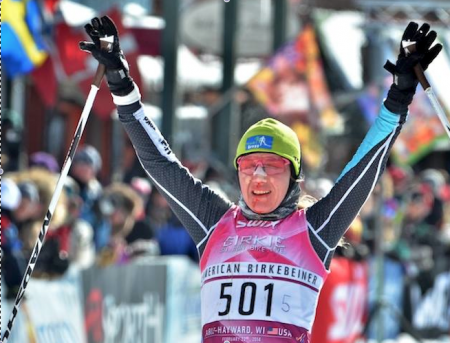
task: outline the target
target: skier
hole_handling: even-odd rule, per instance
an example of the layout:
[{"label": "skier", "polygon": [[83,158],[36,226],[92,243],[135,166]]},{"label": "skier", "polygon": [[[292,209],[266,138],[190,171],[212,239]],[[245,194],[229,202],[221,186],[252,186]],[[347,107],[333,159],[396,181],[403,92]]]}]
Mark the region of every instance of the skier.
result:
[{"label": "skier", "polygon": [[[238,205],[228,202],[191,175],[173,153],[158,129],[146,114],[141,102],[141,96],[130,75],[128,65],[120,48],[118,31],[109,17],[93,18],[84,28],[93,42],[80,42],[80,47],[106,66],[106,78],[121,121],[132,142],[141,163],[153,183],[164,196],[197,245],[201,270],[202,334],[203,342],[211,343],[231,341],[274,342],[308,342],[320,291],[329,272],[330,263],[337,245],[369,196],[385,167],[390,151],[406,119],[418,82],[412,68],[419,63],[425,70],[443,48],[440,44],[432,45],[437,36],[428,24],[409,23],[402,37],[402,42],[416,42],[416,51],[411,53],[401,46],[396,64],[388,63],[384,67],[394,74],[394,81],[382,106],[379,115],[354,156],[342,172],[329,194],[305,210],[298,208],[300,193],[299,181],[302,174],[301,152],[297,136],[289,127],[274,119],[262,119],[247,130],[238,144],[234,164],[238,174],[241,196]],[[112,42],[110,50],[101,50],[102,39]]]}]

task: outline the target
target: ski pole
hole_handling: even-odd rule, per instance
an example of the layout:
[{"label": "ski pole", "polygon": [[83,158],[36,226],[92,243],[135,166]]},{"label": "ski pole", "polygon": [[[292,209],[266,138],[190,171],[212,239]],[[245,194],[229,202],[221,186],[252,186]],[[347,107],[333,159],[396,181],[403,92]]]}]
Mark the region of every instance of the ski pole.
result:
[{"label": "ski pole", "polygon": [[[438,100],[438,99],[426,77],[424,71],[420,63],[414,67],[414,71],[416,76],[429,99],[447,134],[450,139],[450,123],[441,105]],[[404,41],[403,46],[408,54],[415,51],[415,42],[408,42]]]},{"label": "ski pole", "polygon": [[27,286],[30,280],[31,275],[34,269],[46,235],[48,230],[49,225],[57,204],[64,184],[71,166],[75,152],[77,148],[88,118],[105,72],[105,66],[99,63],[93,82],[80,118],[72,141],[53,194],[37,240],[34,247],[18,292],[16,297],[11,315],[1,341],[3,343],[7,343],[9,337],[22,300]]}]

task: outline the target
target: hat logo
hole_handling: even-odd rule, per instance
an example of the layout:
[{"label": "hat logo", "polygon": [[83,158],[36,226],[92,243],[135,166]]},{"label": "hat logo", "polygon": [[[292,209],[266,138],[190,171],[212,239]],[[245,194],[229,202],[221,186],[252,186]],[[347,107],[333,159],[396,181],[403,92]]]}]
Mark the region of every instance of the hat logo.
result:
[{"label": "hat logo", "polygon": [[256,149],[261,148],[268,149],[272,149],[273,143],[273,138],[272,136],[262,135],[256,135],[258,136],[253,136],[248,138],[246,142],[246,150]]}]

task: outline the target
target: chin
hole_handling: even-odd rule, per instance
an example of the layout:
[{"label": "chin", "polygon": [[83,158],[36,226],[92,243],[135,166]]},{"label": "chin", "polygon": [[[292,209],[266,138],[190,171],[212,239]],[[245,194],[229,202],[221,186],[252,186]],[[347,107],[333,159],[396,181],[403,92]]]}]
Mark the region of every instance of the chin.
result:
[{"label": "chin", "polygon": [[275,209],[271,209],[255,208],[251,208],[253,212],[255,212],[257,214],[266,214],[270,213]]}]

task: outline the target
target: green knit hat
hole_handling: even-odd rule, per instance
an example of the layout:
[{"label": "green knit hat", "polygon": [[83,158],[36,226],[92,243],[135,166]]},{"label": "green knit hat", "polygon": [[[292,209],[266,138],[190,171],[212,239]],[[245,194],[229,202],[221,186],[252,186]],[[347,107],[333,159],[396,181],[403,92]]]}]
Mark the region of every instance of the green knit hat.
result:
[{"label": "green knit hat", "polygon": [[299,140],[295,132],[288,126],[272,118],[268,118],[260,121],[251,126],[243,135],[238,145],[234,161],[234,165],[236,169],[238,168],[237,163],[237,159],[242,155],[258,152],[274,153],[289,160],[293,165],[296,179],[298,178],[300,173],[300,168],[301,152]]}]

